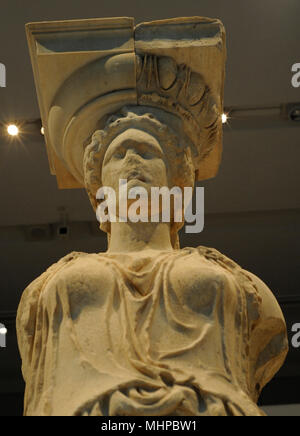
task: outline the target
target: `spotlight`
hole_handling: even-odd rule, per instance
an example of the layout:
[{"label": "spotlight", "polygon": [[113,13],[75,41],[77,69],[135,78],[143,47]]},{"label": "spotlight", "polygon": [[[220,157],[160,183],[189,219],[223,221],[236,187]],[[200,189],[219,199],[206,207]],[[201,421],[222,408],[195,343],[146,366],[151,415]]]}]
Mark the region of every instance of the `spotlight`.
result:
[{"label": "spotlight", "polygon": [[19,129],[16,125],[12,124],[11,124],[7,126],[7,133],[11,136],[17,136],[19,133]]},{"label": "spotlight", "polygon": [[45,130],[43,126],[42,126],[40,131],[43,136],[45,134]]},{"label": "spotlight", "polygon": [[290,111],[289,115],[291,120],[294,121],[299,122],[300,120],[300,106],[294,108]]},{"label": "spotlight", "polygon": [[0,330],[0,334],[2,335],[6,335],[7,333],[7,329],[5,327],[1,327]]},{"label": "spotlight", "polygon": [[300,122],[300,102],[296,103],[291,103],[285,104],[281,106],[281,114],[284,118],[294,122]]},{"label": "spotlight", "polygon": [[223,113],[222,116],[222,123],[225,124],[227,123],[228,119],[228,115],[225,113]]}]

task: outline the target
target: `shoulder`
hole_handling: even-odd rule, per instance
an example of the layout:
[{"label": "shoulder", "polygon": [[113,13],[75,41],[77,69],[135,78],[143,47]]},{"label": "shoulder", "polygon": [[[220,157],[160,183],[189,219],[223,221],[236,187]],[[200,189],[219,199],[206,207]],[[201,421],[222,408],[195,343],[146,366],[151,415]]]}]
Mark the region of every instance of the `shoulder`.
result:
[{"label": "shoulder", "polygon": [[285,319],[279,304],[275,296],[266,283],[250,271],[247,271],[235,262],[215,249],[206,247],[198,247],[197,249],[201,255],[213,262],[232,272],[240,286],[244,289],[247,303],[247,308],[249,327],[249,355],[251,371],[252,371],[251,377],[252,383],[251,388],[252,394],[256,401],[263,386],[270,381],[283,364],[288,352],[288,344],[287,331]]},{"label": "shoulder", "polygon": [[29,285],[26,289],[31,286],[38,283],[45,281],[50,276],[51,276],[57,272],[66,265],[80,258],[84,257],[89,256],[89,253],[72,251],[74,252],[72,252],[64,256],[50,266],[39,276],[32,282]]},{"label": "shoulder", "polygon": [[224,262],[228,264],[233,267],[239,267],[239,265],[234,261],[216,249],[211,247],[201,246],[199,246],[195,248],[198,252],[198,253],[202,255],[208,259]]},{"label": "shoulder", "polygon": [[275,296],[268,286],[258,277],[254,274],[244,269],[243,272],[251,281],[255,288],[260,298],[261,302],[261,310],[263,318],[274,319],[280,319],[285,323],[284,317],[282,311],[278,302]]},{"label": "shoulder", "polygon": [[88,256],[88,253],[78,252],[73,251],[60,259],[56,262],[50,266],[40,275],[33,280],[25,289],[22,294],[17,313],[17,320],[26,313],[32,305],[35,305],[38,298],[44,286],[48,281],[51,278],[66,265],[75,260],[84,256]]},{"label": "shoulder", "polygon": [[231,270],[235,274],[237,278],[250,294],[256,294],[257,297],[260,304],[261,314],[262,318],[267,319],[280,320],[282,325],[283,330],[286,328],[284,316],[277,300],[275,296],[266,283],[265,283],[253,273],[243,268],[233,260],[213,248],[200,246],[196,248],[202,255],[213,262],[215,262],[227,269]]},{"label": "shoulder", "polygon": [[285,328],[285,322],[283,314],[275,296],[269,288],[261,279],[251,272],[245,269],[233,260],[228,257],[217,250],[209,247],[199,246],[196,250],[204,257],[214,263],[233,273],[238,281],[246,290],[249,296],[256,296],[256,299],[260,306],[260,310],[262,318],[281,320]]},{"label": "shoulder", "polygon": [[228,271],[230,271],[234,273],[240,272],[242,269],[236,262],[216,249],[211,247],[199,246],[195,249],[199,255],[202,256],[209,261],[222,267]]},{"label": "shoulder", "polygon": [[77,259],[82,258],[89,256],[90,256],[90,253],[73,251],[73,252],[70,253],[66,255],[61,258],[56,262],[49,267],[46,271],[46,272],[50,272],[71,262]]},{"label": "shoulder", "polygon": [[47,282],[65,265],[82,256],[86,255],[86,253],[75,252],[71,252],[53,264],[44,272],[29,284],[23,292],[17,311],[16,322],[16,326],[18,345],[22,360],[22,372],[25,380],[27,379],[28,367],[32,357],[32,350],[38,316],[38,309],[40,296]]}]

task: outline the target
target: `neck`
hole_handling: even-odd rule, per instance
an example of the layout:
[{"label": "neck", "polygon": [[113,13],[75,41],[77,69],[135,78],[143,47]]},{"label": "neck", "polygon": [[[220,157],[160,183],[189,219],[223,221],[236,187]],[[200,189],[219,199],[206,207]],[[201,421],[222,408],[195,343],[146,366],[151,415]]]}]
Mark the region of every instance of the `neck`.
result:
[{"label": "neck", "polygon": [[128,222],[124,223],[120,222],[111,223],[111,237],[108,252],[131,252],[147,250],[163,250],[172,251],[173,249],[170,238],[170,223],[148,223],[140,222],[136,223]]}]

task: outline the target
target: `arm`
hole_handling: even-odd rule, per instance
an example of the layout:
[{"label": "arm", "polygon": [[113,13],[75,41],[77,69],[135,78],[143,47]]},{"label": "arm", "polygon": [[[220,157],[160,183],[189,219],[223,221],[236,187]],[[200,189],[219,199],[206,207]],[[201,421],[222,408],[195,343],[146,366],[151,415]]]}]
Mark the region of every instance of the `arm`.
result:
[{"label": "arm", "polygon": [[246,275],[250,278],[256,289],[261,300],[260,315],[259,321],[255,326],[250,336],[250,386],[254,400],[257,401],[264,386],[271,380],[281,367],[285,361],[288,350],[288,344],[286,324],[282,311],[275,297],[271,291],[258,277],[251,273],[245,271]]},{"label": "arm", "polygon": [[76,252],[72,252],[62,258],[51,266],[42,274],[29,284],[23,293],[17,310],[16,327],[19,352],[22,360],[22,372],[25,383],[27,380],[27,376],[30,372],[30,368],[32,360],[34,344],[38,328],[39,330],[39,316],[41,316],[39,309],[39,304],[40,296],[44,288],[53,275],[57,273],[64,265],[73,259],[85,253]]}]

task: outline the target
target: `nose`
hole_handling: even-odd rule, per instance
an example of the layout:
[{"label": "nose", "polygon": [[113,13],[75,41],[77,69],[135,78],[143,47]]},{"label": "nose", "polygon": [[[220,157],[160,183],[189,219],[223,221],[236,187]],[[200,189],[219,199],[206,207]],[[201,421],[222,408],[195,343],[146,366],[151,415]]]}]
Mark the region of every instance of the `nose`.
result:
[{"label": "nose", "polygon": [[126,161],[133,162],[142,162],[143,158],[142,157],[136,149],[132,148],[128,148],[126,152],[126,156],[125,157]]}]

